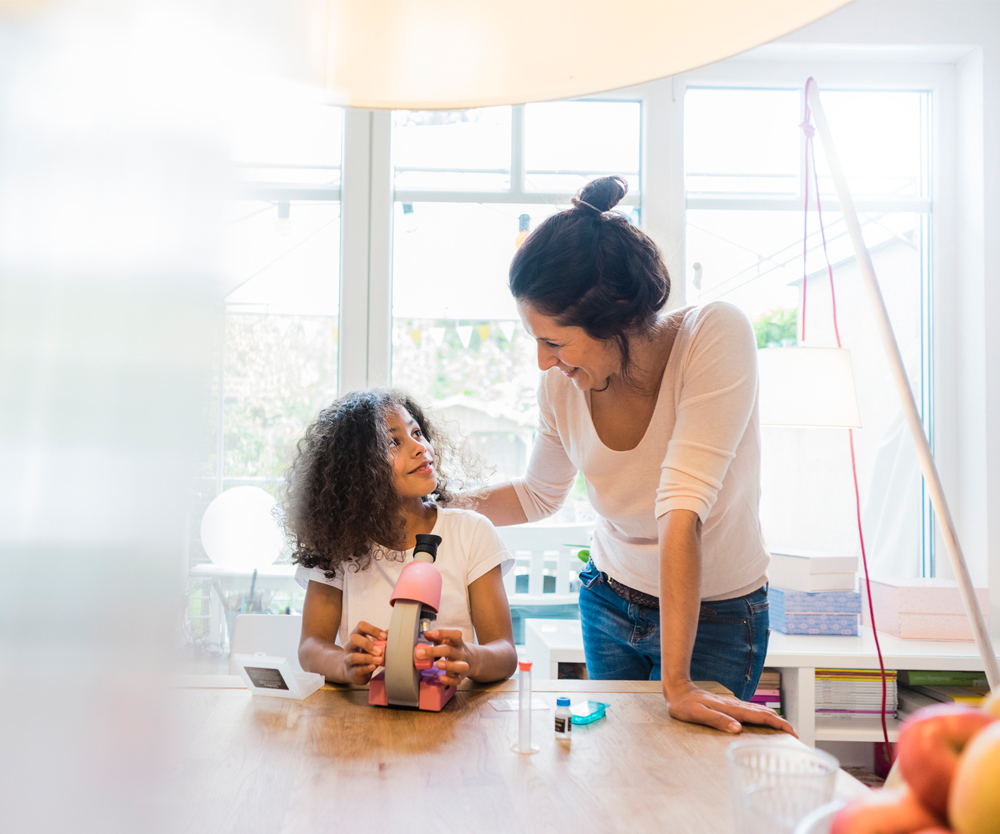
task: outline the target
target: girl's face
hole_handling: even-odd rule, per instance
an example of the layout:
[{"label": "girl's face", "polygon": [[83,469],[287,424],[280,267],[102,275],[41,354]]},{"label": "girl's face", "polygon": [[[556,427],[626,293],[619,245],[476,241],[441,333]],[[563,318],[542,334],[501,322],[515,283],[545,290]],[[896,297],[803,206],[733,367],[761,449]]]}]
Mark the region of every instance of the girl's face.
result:
[{"label": "girl's face", "polygon": [[615,343],[594,339],[579,327],[559,325],[553,317],[538,312],[530,303],[519,300],[516,304],[526,331],[537,341],[537,359],[540,370],[544,371],[557,366],[573,383],[579,390],[600,389],[605,386],[609,377],[620,370],[621,361],[619,352]]},{"label": "girl's face", "polygon": [[394,486],[403,499],[421,499],[433,492],[437,485],[437,478],[434,466],[434,452],[431,444],[424,436],[419,425],[409,412],[402,406],[397,406],[388,413],[386,424],[389,435],[390,452],[394,478]]}]

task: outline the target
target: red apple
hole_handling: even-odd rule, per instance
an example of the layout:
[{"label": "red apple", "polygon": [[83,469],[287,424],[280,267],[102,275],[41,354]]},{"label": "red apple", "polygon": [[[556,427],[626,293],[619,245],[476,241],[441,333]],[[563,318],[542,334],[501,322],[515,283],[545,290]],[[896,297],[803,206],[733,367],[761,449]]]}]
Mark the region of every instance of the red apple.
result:
[{"label": "red apple", "polygon": [[904,722],[898,737],[897,752],[901,775],[916,795],[926,807],[943,818],[947,812],[949,791],[962,751],[973,736],[996,719],[992,715],[974,707],[957,704],[940,704],[918,710]]},{"label": "red apple", "polygon": [[942,821],[921,804],[911,791],[904,788],[875,790],[850,802],[835,815],[830,828],[830,834],[905,834],[943,827]]},{"label": "red apple", "polygon": [[954,829],[961,834],[997,834],[1000,830],[1000,720],[983,730],[975,736],[965,749],[956,771],[948,806],[949,818]]}]

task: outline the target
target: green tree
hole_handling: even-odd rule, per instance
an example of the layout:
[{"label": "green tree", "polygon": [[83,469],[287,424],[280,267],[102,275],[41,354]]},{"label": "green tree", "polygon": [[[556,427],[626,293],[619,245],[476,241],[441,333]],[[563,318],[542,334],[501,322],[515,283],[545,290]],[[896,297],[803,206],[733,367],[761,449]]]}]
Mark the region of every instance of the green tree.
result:
[{"label": "green tree", "polygon": [[753,323],[758,348],[779,347],[790,346],[796,344],[797,319],[797,311],[792,308],[776,308],[756,318]]}]

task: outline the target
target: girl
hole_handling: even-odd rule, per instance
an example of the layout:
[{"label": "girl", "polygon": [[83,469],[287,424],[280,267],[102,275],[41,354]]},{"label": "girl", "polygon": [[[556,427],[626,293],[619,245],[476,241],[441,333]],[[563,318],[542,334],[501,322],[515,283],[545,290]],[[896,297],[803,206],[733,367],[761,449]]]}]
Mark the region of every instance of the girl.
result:
[{"label": "girl", "polygon": [[391,615],[390,594],[405,563],[411,562],[417,534],[436,534],[442,538],[435,564],[442,574],[443,586],[437,628],[425,634],[435,647],[418,651],[435,657],[445,685],[457,685],[464,677],[483,682],[509,678],[517,663],[510,613],[501,575],[514,563],[489,521],[475,512],[444,507],[453,497],[435,456],[436,433],[420,408],[408,396],[396,390],[376,389],[350,393],[323,411],[298,444],[298,455],[288,474],[285,523],[293,541],[297,580],[307,588],[299,650],[300,665],[306,671],[322,673],[332,683],[367,684],[380,660],[374,640],[385,640]]}]

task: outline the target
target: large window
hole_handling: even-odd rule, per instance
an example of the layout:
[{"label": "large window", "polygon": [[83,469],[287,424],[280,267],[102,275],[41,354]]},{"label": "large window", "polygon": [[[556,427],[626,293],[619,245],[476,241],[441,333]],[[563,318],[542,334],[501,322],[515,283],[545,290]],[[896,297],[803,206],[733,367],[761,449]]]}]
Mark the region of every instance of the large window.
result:
[{"label": "large window", "polygon": [[[568,205],[568,197],[593,177],[616,173],[628,179],[631,192],[622,208],[639,221],[641,108],[636,101],[581,101],[451,112],[396,112],[392,124],[394,191],[392,250],[392,382],[409,390],[455,428],[501,480],[523,473],[537,421],[536,393],[537,383],[536,344],[524,334],[507,286],[507,267],[523,237],[543,220]],[[593,517],[580,483],[558,519],[577,522]]]},{"label": "large window", "polygon": [[[296,443],[320,409],[338,396],[339,273],[341,229],[340,195],[343,145],[343,110],[333,107],[303,104],[266,109],[238,125],[234,144],[238,191],[229,217],[224,284],[220,289],[223,330],[219,335],[217,368],[203,468],[192,509],[190,563],[207,562],[200,535],[201,515],[214,497],[234,486],[256,486],[274,494],[293,457]],[[192,631],[203,635],[207,627],[212,589],[208,579],[193,583],[191,613]],[[293,600],[285,593],[266,600],[277,609],[287,607]]]},{"label": "large window", "polygon": [[[803,276],[802,86],[810,66],[732,61],[595,99],[447,112],[378,112],[295,105],[243,125],[237,162],[242,186],[230,222],[230,261],[220,299],[226,311],[209,447],[192,522],[192,564],[204,560],[196,530],[202,508],[223,489],[248,483],[273,491],[294,455],[294,443],[322,407],[352,387],[393,384],[408,390],[488,463],[495,481],[520,475],[530,454],[537,415],[536,345],[524,333],[506,285],[509,263],[522,239],[592,177],[617,173],[631,186],[621,209],[659,241],[674,278],[673,306],[726,300],[742,308],[754,322],[761,348],[801,341],[805,287],[805,344],[833,345],[831,295],[815,207],[809,212],[805,282]],[[938,206],[950,89],[936,69],[842,64],[822,68],[823,102],[848,176],[914,390],[933,440],[934,408],[952,381],[946,374],[935,388],[933,328],[941,303],[933,288],[942,264]],[[933,530],[919,474],[817,138],[820,193],[842,341],[852,352],[864,428],[856,433],[866,540],[877,572],[904,575],[934,574]],[[856,552],[857,538],[846,433],[765,427],[762,526],[772,548]],[[557,521],[582,522],[593,518],[581,478]]]},{"label": "large window", "polygon": [[[722,299],[740,306],[753,320],[760,348],[786,345],[835,346],[831,288],[815,199],[816,181],[803,179],[803,90],[691,85],[685,95],[685,171],[687,214],[687,299],[698,305]],[[930,424],[931,350],[930,336],[931,92],[911,89],[826,89],[821,97],[849,183],[916,398]],[[837,321],[843,346],[851,350],[863,425],[855,434],[868,554],[878,573],[896,576],[930,574],[933,552],[918,467],[848,235],[838,207],[818,135],[815,144],[826,248],[835,280]],[[845,431],[764,427],[762,525],[771,548],[856,553],[857,535],[848,443]],[[805,188],[809,191],[808,235],[803,246]]]}]

